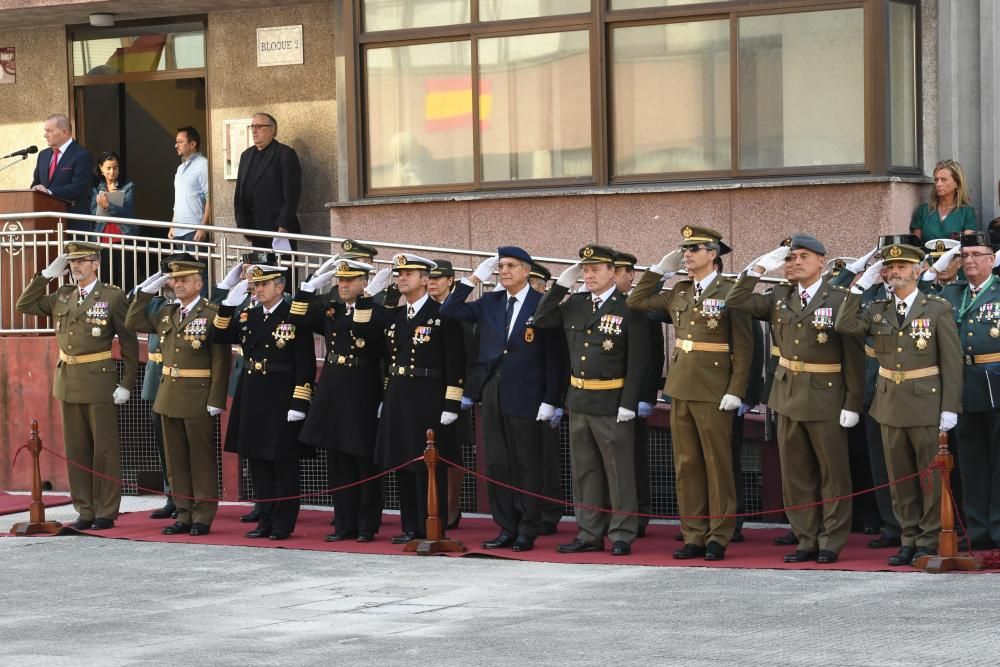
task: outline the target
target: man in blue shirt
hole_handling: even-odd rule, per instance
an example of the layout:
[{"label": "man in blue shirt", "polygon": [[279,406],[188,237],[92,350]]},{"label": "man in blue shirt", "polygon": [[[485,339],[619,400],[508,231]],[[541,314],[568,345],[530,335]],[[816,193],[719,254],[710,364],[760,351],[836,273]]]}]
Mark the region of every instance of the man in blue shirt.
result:
[{"label": "man in blue shirt", "polygon": [[[174,182],[175,195],[172,222],[199,225],[210,225],[211,209],[209,199],[208,160],[200,152],[201,141],[199,132],[194,127],[186,126],[178,129],[175,141],[175,148],[182,161],[177,170]],[[208,233],[203,229],[171,228],[168,232],[168,237],[177,241],[204,241]]]}]

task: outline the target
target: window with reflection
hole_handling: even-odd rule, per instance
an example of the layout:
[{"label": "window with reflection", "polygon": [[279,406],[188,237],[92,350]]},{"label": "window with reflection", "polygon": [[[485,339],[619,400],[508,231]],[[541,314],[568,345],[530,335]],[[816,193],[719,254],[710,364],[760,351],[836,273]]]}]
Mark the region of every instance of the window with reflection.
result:
[{"label": "window with reflection", "polygon": [[205,35],[203,29],[176,32],[155,32],[76,40],[72,41],[73,76],[107,75],[201,68],[205,67]]},{"label": "window with reflection", "polygon": [[678,6],[710,3],[717,2],[724,2],[727,0],[610,0],[609,7],[612,10],[623,10],[643,8],[669,7]]},{"label": "window with reflection", "polygon": [[889,23],[889,71],[890,93],[889,115],[890,125],[890,164],[901,167],[918,167],[917,104],[917,62],[916,6],[899,2],[890,2]]},{"label": "window with reflection", "polygon": [[375,31],[396,30],[440,26],[466,23],[470,22],[470,0],[363,0],[363,29],[370,32]]},{"label": "window with reflection", "polygon": [[592,0],[474,0],[479,2],[479,21],[489,21],[530,18],[587,12],[591,11]]}]

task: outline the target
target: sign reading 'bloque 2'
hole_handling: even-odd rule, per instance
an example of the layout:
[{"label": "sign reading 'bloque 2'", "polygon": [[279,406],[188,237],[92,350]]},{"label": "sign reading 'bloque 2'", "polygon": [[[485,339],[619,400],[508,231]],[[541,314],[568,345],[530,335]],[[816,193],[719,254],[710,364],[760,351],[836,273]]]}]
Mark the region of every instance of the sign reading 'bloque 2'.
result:
[{"label": "sign reading 'bloque 2'", "polygon": [[262,28],[257,28],[257,63],[259,67],[266,66],[303,64],[303,48],[302,25]]}]

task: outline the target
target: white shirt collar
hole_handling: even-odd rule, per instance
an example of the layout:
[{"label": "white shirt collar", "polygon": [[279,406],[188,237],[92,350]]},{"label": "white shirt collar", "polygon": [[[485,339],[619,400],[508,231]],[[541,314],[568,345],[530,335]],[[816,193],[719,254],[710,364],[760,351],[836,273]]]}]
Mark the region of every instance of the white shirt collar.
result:
[{"label": "white shirt collar", "polygon": [[595,295],[591,292],[591,299],[599,298],[602,305],[609,299],[616,290],[616,287],[613,283],[612,286],[605,292],[599,295]]},{"label": "white shirt collar", "polygon": [[700,286],[703,293],[707,288],[716,278],[718,274],[717,270],[713,272],[701,280],[696,283]]},{"label": "white shirt collar", "polygon": [[89,295],[92,290],[97,286],[98,280],[96,279],[85,287],[83,286],[79,286],[79,289],[85,298]]},{"label": "white shirt collar", "polygon": [[912,306],[916,299],[919,292],[919,289],[914,289],[905,299],[901,299],[897,294],[894,298],[895,302],[903,301],[906,305],[907,313]]},{"label": "white shirt collar", "polygon": [[970,279],[969,286],[970,290],[972,289],[976,289],[977,293],[989,284],[993,277],[992,272],[978,285],[973,285]]},{"label": "white shirt collar", "polygon": [[189,305],[185,307],[182,303],[180,299],[175,299],[174,303],[178,304],[181,310],[186,308],[189,312],[194,308],[201,298],[200,293]]},{"label": "white shirt collar", "polygon": [[60,158],[66,151],[69,146],[73,141],[73,139],[71,136],[64,144],[58,147],[59,154]]},{"label": "white shirt collar", "polygon": [[282,299],[279,299],[274,305],[273,307],[269,308],[264,307],[261,303],[261,307],[266,316],[272,313],[282,304]]},{"label": "white shirt collar", "polygon": [[507,290],[507,300],[510,296],[514,296],[519,303],[523,303],[525,299],[529,289],[531,289],[529,284],[526,284],[517,294],[511,295]]},{"label": "white shirt collar", "polygon": [[798,289],[800,296],[802,292],[808,293],[808,299],[811,301],[818,291],[822,283],[822,276],[811,285],[812,286],[807,287],[803,287],[800,285]]},{"label": "white shirt collar", "polygon": [[406,303],[405,304],[408,313],[409,307],[412,306],[415,314],[419,312],[425,304],[429,298],[429,294],[425,293],[422,297],[412,304]]}]

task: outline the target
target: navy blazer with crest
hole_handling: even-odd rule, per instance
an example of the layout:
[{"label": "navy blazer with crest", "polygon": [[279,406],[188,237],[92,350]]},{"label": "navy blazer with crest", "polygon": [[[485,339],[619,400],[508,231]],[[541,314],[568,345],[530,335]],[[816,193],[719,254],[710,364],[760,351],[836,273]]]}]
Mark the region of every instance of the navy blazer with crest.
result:
[{"label": "navy blazer with crest", "polygon": [[[90,214],[90,194],[95,179],[93,158],[89,151],[74,140],[59,159],[51,183],[48,174],[53,152],[50,147],[39,152],[31,186],[41,185],[47,188],[53,196],[72,202],[68,212],[83,214]],[[78,230],[92,230],[92,224],[75,220],[69,222],[67,228]]]}]

